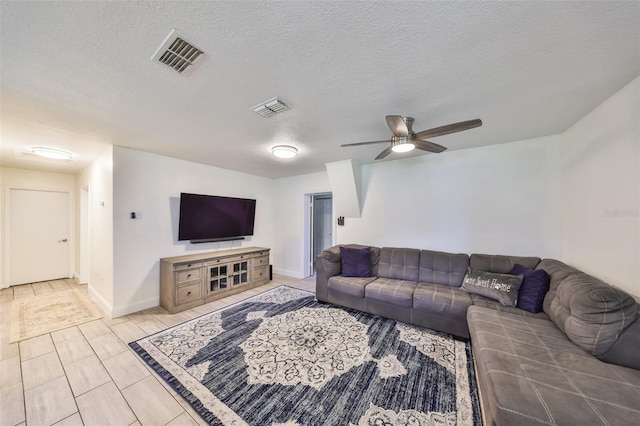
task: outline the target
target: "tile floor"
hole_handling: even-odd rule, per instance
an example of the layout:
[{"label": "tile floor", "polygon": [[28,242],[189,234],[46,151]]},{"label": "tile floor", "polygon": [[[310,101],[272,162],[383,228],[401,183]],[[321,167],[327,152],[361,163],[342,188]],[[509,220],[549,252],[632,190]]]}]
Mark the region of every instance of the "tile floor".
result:
[{"label": "tile floor", "polygon": [[10,309],[12,300],[27,297],[44,297],[48,294],[76,287],[86,290],[86,286],[80,286],[73,280],[59,280],[22,285],[0,290],[0,426],[27,425],[31,426],[68,425],[114,426],[121,425],[194,425],[205,424],[189,405],[160,379],[126,346],[129,342],[239,301],[283,284],[314,291],[316,281],[312,278],[300,280],[277,275],[268,285],[172,315],[159,306],[115,319],[104,318],[12,344],[9,343]]}]

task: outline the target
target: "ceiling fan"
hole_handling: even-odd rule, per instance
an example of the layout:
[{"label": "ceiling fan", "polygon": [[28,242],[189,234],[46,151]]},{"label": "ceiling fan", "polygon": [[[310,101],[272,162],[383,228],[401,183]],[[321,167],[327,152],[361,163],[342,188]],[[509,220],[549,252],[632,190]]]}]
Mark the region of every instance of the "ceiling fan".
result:
[{"label": "ceiling fan", "polygon": [[417,148],[421,150],[436,153],[444,152],[447,148],[441,145],[425,140],[428,138],[436,137],[471,129],[482,125],[482,121],[477,119],[455,123],[415,133],[412,129],[414,118],[410,117],[404,117],[397,115],[389,115],[385,117],[392,134],[392,139],[386,140],[353,143],[340,145],[344,147],[383,143],[390,143],[390,145],[377,156],[375,160],[383,159],[392,152],[407,152]]}]

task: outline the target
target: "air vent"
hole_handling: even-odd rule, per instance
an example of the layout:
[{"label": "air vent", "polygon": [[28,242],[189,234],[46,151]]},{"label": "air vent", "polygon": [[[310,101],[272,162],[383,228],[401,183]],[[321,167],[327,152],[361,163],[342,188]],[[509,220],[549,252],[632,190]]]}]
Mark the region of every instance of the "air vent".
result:
[{"label": "air vent", "polygon": [[172,68],[180,73],[185,73],[192,70],[200,62],[203,57],[204,51],[196,46],[176,31],[172,30],[171,32],[154,54],[151,59],[156,60]]},{"label": "air vent", "polygon": [[289,108],[276,97],[261,103],[251,108],[255,112],[264,117],[270,117],[276,114],[288,109]]}]

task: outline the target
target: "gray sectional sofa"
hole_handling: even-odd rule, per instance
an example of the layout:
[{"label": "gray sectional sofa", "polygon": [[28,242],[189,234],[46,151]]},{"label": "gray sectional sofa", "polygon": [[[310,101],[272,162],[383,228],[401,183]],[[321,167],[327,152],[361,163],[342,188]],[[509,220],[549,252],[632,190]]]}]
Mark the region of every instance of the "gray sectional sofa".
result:
[{"label": "gray sectional sofa", "polygon": [[[562,425],[636,425],[640,418],[640,305],[632,296],[558,260],[527,257],[474,254],[459,254],[404,248],[370,248],[370,277],[342,277],[340,245],[323,251],[317,258],[316,293],[317,300],[348,307],[470,339],[477,370],[485,417],[490,424],[503,425],[553,424]],[[534,313],[507,306],[487,297],[469,293],[461,286],[468,269],[504,274],[508,274],[516,263],[531,269],[544,269],[552,280],[545,297],[542,312]],[[358,245],[345,245],[351,248],[366,247]]]}]

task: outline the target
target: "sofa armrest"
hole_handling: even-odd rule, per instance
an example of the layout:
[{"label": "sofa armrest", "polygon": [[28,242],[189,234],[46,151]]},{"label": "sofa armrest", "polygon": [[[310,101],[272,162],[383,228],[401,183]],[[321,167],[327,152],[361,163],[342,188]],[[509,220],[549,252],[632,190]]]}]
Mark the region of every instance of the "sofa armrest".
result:
[{"label": "sofa armrest", "polygon": [[328,302],[328,291],[327,286],[329,278],[341,274],[341,261],[340,246],[334,246],[323,251],[316,259],[316,297],[318,301]]}]

